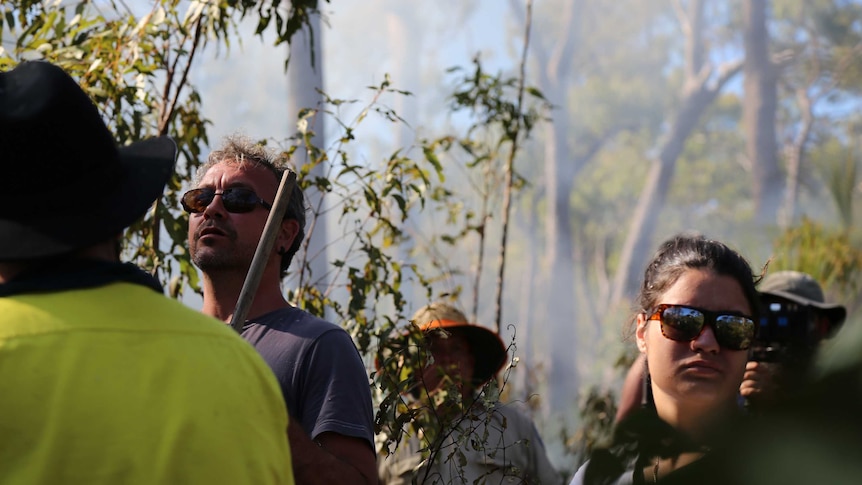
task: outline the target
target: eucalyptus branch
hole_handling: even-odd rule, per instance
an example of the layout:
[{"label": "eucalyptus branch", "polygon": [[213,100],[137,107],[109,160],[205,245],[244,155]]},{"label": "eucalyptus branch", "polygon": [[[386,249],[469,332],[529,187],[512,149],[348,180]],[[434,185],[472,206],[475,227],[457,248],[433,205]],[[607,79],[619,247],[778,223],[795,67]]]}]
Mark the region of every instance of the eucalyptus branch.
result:
[{"label": "eucalyptus branch", "polygon": [[[168,135],[169,122],[176,108],[182,88],[186,86],[189,73],[199,44],[202,31],[202,20],[203,16],[199,16],[195,21],[195,28],[193,36],[191,49],[188,55],[186,64],[182,72],[181,78],[174,91],[171,101],[167,102],[169,90],[171,86],[171,82],[177,68],[179,60],[182,56],[177,54],[175,61],[168,73],[168,78],[165,84],[165,101],[169,106],[163,111],[158,130],[159,135]],[[181,45],[184,44],[187,38],[187,36],[181,41]]]},{"label": "eucalyptus branch", "polygon": [[502,231],[500,244],[499,265],[496,288],[495,316],[494,321],[499,334],[502,330],[502,300],[507,246],[508,228],[511,209],[511,194],[514,176],[514,161],[519,148],[519,134],[521,130],[521,117],[525,85],[527,54],[528,54],[532,20],[532,0],[528,0],[526,6],[526,18],[524,40],[520,65],[516,109],[515,126],[512,133],[509,156],[506,164],[505,173],[502,226]]},{"label": "eucalyptus branch", "polygon": [[[313,216],[309,228],[306,232],[306,236],[301,246],[303,255],[300,266],[304,268],[310,260],[308,252],[320,215],[324,213],[324,198],[320,197],[317,202],[317,206],[311,208]],[[382,94],[388,90],[390,86],[388,75],[383,83],[374,89],[374,95],[359,113],[347,124],[340,124],[348,131],[359,125],[366,116],[370,109],[378,103]],[[314,164],[322,162],[326,154],[312,144],[313,134],[309,132],[302,132],[302,139],[304,148],[309,155],[309,159]],[[299,274],[297,288],[296,301],[302,301],[306,287],[306,271],[302,270]],[[308,126],[315,126],[314,118],[321,114],[320,107],[306,112],[302,112],[298,115],[306,115],[313,120],[308,122]],[[340,136],[331,149],[339,154],[349,137]],[[326,101],[337,106],[341,103],[330,99],[325,94],[321,93]],[[334,288],[332,284],[322,294],[327,297]],[[323,155],[314,157],[315,152],[319,152]],[[355,239],[351,246],[357,242]]]},{"label": "eucalyptus branch", "polygon": [[671,3],[674,13],[680,25],[681,30],[683,33],[687,38],[692,30],[692,26],[690,22],[687,14],[680,0],[672,0]]},{"label": "eucalyptus branch", "polygon": [[478,228],[479,241],[478,246],[477,263],[475,272],[473,293],[472,316],[472,320],[476,321],[478,314],[479,298],[481,277],[484,264],[485,250],[485,244],[488,224],[491,217],[489,210],[490,189],[488,188],[489,182],[489,176],[487,168],[486,173],[484,178],[486,185],[482,195],[482,199],[481,222]]},{"label": "eucalyptus branch", "polygon": [[[202,17],[197,17],[192,47],[189,52],[187,61],[179,82],[175,88],[172,99],[168,101],[178,63],[182,55],[178,51],[171,67],[167,69],[167,74],[163,94],[162,110],[157,130],[159,136],[164,136],[168,134],[171,119],[176,109],[180,94],[187,82],[188,74],[200,40]],[[157,199],[153,209],[153,216],[151,220],[152,241],[152,247],[157,250],[160,246],[161,220],[158,214],[158,207],[162,200]],[[155,260],[151,274],[156,275],[160,265]],[[187,34],[179,44],[184,44],[188,38]]]}]

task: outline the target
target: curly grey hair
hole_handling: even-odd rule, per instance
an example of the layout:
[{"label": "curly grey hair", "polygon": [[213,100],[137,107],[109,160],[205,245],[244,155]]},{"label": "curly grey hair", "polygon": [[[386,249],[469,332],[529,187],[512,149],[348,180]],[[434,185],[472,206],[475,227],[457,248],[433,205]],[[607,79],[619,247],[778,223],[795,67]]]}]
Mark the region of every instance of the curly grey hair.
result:
[{"label": "curly grey hair", "polygon": [[[199,185],[203,177],[209,169],[215,165],[223,162],[236,163],[240,165],[251,164],[255,167],[261,167],[270,171],[278,183],[288,167],[288,160],[283,154],[268,148],[261,143],[252,141],[248,136],[235,134],[224,137],[220,147],[210,153],[206,162],[201,166],[197,172],[195,183]],[[299,231],[291,246],[281,256],[280,268],[282,277],[286,276],[287,271],[305,236],[306,209],[304,193],[297,183],[292,193],[285,213],[284,220],[294,220],[298,222]]]}]

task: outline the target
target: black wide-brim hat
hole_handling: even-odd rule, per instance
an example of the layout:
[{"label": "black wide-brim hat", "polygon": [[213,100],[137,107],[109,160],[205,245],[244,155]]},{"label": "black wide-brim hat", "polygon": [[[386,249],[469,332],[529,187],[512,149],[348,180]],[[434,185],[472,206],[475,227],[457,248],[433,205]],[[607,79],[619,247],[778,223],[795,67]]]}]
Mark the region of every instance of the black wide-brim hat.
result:
[{"label": "black wide-brim hat", "polygon": [[59,67],[43,61],[24,62],[11,71],[0,74],[0,166],[4,183],[0,195],[0,261],[26,260],[64,254],[115,237],[142,216],[161,195],[174,169],[177,149],[174,141],[167,137],[154,138],[119,147],[101,117],[95,105],[73,79]]}]

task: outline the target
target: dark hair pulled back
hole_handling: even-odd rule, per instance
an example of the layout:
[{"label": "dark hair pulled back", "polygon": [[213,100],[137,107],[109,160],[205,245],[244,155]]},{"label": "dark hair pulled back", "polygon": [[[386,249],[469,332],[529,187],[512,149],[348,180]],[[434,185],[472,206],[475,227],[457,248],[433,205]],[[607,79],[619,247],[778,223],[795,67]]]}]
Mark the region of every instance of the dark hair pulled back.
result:
[{"label": "dark hair pulled back", "polygon": [[719,275],[729,276],[739,283],[753,313],[757,314],[759,310],[759,299],[756,287],[759,277],[755,277],[748,261],[736,251],[721,242],[707,238],[702,235],[694,233],[681,233],[662,243],[645,270],[643,281],[637,300],[641,311],[649,311],[659,304],[659,299],[678,279],[686,271],[692,269],[709,270]]}]

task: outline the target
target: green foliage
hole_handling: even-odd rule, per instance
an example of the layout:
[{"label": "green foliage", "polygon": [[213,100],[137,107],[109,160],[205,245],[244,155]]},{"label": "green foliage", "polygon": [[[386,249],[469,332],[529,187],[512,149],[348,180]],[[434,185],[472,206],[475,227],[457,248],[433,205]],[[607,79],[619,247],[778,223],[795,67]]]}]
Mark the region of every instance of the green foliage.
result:
[{"label": "green foliage", "polygon": [[[350,124],[338,120],[336,109],[348,102],[327,97],[322,112],[335,118],[343,131],[330,151],[312,145],[313,131],[301,132],[291,139],[287,154],[301,148],[311,155],[308,162],[298,168],[300,185],[304,190],[313,189],[323,194],[327,201],[327,213],[313,207],[309,227],[314,228],[318,221],[328,214],[337,215],[339,226],[346,229],[332,241],[332,249],[343,248],[343,256],[330,257],[333,273],[327,276],[331,287],[321,292],[312,292],[313,282],[322,275],[311,274],[311,259],[316,256],[308,252],[310,239],[306,239],[303,252],[298,257],[300,285],[288,291],[288,298],[309,311],[322,315],[328,308],[353,331],[363,354],[369,352],[373,333],[379,330],[367,313],[376,316],[388,315],[390,325],[383,325],[388,332],[394,323],[405,318],[399,314],[406,304],[402,284],[407,274],[422,286],[425,277],[418,267],[397,259],[398,249],[408,238],[403,225],[413,207],[425,205],[429,188],[442,179],[442,167],[421,159],[413,160],[396,152],[379,163],[354,163],[349,155],[349,145],[356,142],[352,134],[366,119],[367,113],[374,113],[394,122],[399,120],[378,101],[383,95],[403,95],[386,81],[372,88],[372,100]],[[328,172],[323,176],[313,176],[315,167],[328,166]],[[304,112],[299,114],[299,119],[320,114]],[[340,291],[339,298],[332,297]]]},{"label": "green foliage", "polygon": [[[275,44],[279,45],[285,43],[290,44],[295,35],[303,29],[308,29],[309,46],[312,65],[316,62],[314,55],[315,50],[316,34],[312,27],[311,16],[319,14],[319,0],[314,0],[264,0],[227,0],[227,6],[238,9],[242,18],[250,12],[257,13],[258,22],[255,34],[261,34],[271,28],[271,24],[274,19]],[[290,58],[289,55],[285,62],[286,71]],[[325,0],[327,4],[331,0]]]},{"label": "green foliage", "polygon": [[[208,33],[203,15],[183,15],[177,9],[178,1],[158,2],[140,18],[116,3],[98,7],[87,1],[68,3],[22,1],[3,3],[0,36],[5,44],[15,46],[0,52],[0,69],[7,69],[24,60],[45,59],[62,67],[74,77],[95,101],[108,125],[121,145],[153,136],[169,135],[177,142],[181,157],[177,173],[155,210],[128,230],[126,240],[126,256],[166,281],[175,276],[168,286],[172,295],[178,296],[187,283],[196,284],[197,276],[184,249],[186,217],[165,208],[177,206],[177,193],[192,166],[198,165],[202,145],[207,143],[206,121],[200,115],[200,95],[186,79],[197,49]],[[166,242],[160,239],[162,227],[171,238]]]},{"label": "green foliage", "polygon": [[[504,77],[500,74],[494,76],[485,72],[479,58],[475,57],[473,61],[474,69],[471,73],[466,74],[457,82],[458,86],[452,97],[452,111],[457,112],[465,109],[470,110],[471,116],[475,121],[467,130],[468,141],[475,131],[498,127],[502,133],[495,146],[498,150],[503,143],[514,141],[520,136],[528,137],[537,122],[547,119],[544,111],[549,107],[541,92],[536,87],[527,87],[525,90],[534,100],[545,104],[537,106],[530,104],[523,110],[516,100],[520,79],[516,77]],[[449,68],[449,73],[458,73],[463,70],[459,67]],[[481,159],[473,162],[473,164],[479,163]]]},{"label": "green foliage", "polygon": [[[444,205],[447,225],[458,232],[445,232],[432,235],[430,247],[440,243],[453,246],[465,240],[475,240],[476,260],[470,265],[476,269],[472,292],[474,318],[478,308],[482,274],[486,269],[486,250],[494,247],[501,255],[499,265],[505,266],[505,241],[495,248],[490,238],[493,230],[501,230],[505,239],[509,208],[506,204],[512,193],[523,189],[527,182],[514,168],[515,157],[520,155],[520,143],[529,138],[538,124],[548,120],[547,115],[551,107],[538,88],[531,86],[523,86],[523,80],[516,77],[487,74],[478,56],[473,59],[473,70],[469,72],[459,67],[449,68],[448,73],[458,75],[449,107],[453,113],[466,112],[469,124],[463,137],[448,135],[422,143],[424,154],[431,163],[439,164],[444,154],[451,164],[464,169],[469,187],[465,194],[451,199],[452,203]],[[447,197],[453,193],[446,191],[437,193],[434,197]],[[462,199],[476,202],[463,205],[454,202]],[[436,266],[435,255],[429,251],[431,263]],[[496,325],[497,329],[502,328],[498,311]],[[498,284],[497,295],[498,300],[502,289]],[[527,95],[526,103],[522,101],[522,93]],[[497,227],[491,227],[492,220]]]},{"label": "green foliage", "polygon": [[770,272],[785,269],[805,272],[813,276],[822,285],[832,301],[842,302],[850,310],[860,302],[859,292],[862,282],[862,248],[858,240],[853,240],[846,230],[831,230],[816,222],[808,219],[803,219],[799,225],[788,229],[775,240],[774,247],[774,258],[769,267]]},{"label": "green foliage", "polygon": [[614,419],[617,411],[616,398],[613,392],[608,390],[603,391],[596,387],[590,387],[586,397],[582,399],[579,412],[582,425],[573,435],[569,435],[565,428],[561,429],[563,443],[565,443],[567,453],[575,457],[577,462],[576,470],[578,466],[586,461],[594,450],[609,446],[612,441],[614,425]]},{"label": "green foliage", "polygon": [[[279,42],[287,42],[305,24],[317,5],[317,1],[291,2],[285,13],[280,1],[258,3],[252,1],[184,2],[180,0],[158,0],[139,16],[122,2],[108,2],[98,5],[91,1],[56,2],[33,0],[16,0],[0,3],[0,70],[7,70],[26,60],[44,59],[60,66],[79,81],[80,85],[93,99],[120,145],[159,135],[170,135],[177,143],[180,155],[176,173],[154,210],[127,230],[125,241],[125,258],[152,272],[166,284],[172,296],[179,297],[187,286],[198,290],[198,276],[185,248],[187,216],[172,209],[178,207],[178,197],[191,172],[201,161],[202,148],[208,144],[207,129],[208,121],[201,116],[201,97],[188,78],[198,51],[211,39],[228,45],[236,20],[256,7],[262,16],[258,34],[265,30],[265,15],[280,17],[276,33]],[[164,230],[169,240],[161,239]]]},{"label": "green foliage", "polygon": [[[411,440],[409,448],[422,456],[421,465],[415,470],[417,483],[424,483],[434,468],[429,464],[442,463],[446,468],[455,469],[455,475],[464,476],[464,469],[467,465],[465,451],[469,449],[485,451],[492,415],[491,411],[499,398],[500,392],[506,385],[511,368],[506,370],[500,384],[493,380],[472,396],[462,396],[456,381],[442,372],[440,388],[428,389],[416,372],[434,363],[425,336],[414,324],[389,338],[387,345],[380,347],[375,361],[381,390],[385,393],[377,414],[379,447],[384,460],[398,453],[403,440]],[[494,459],[496,453],[505,454],[505,448],[487,451],[490,459]]]},{"label": "green foliage", "polygon": [[[377,162],[354,163],[349,155],[356,131],[372,115],[391,123],[405,122],[384,103],[390,97],[410,94],[392,87],[388,77],[378,86],[371,86],[371,102],[361,108],[352,122],[341,121],[338,108],[356,103],[325,96],[325,107],[318,113],[300,113],[299,119],[323,113],[335,119],[341,131],[332,147],[327,150],[312,146],[313,133],[303,131],[290,140],[289,153],[302,149],[311,154],[309,161],[298,169],[302,188],[320,190],[327,199],[328,214],[338,214],[338,226],[346,229],[340,236],[329,235],[332,272],[328,275],[329,287],[321,291],[313,289],[309,248],[297,259],[302,283],[288,291],[288,298],[313,313],[334,312],[337,322],[349,330],[363,355],[373,355],[376,400],[379,404],[375,419],[382,450],[393,451],[406,434],[421,439],[424,456],[430,460],[459,460],[459,446],[475,438],[476,423],[471,424],[467,410],[476,404],[486,408],[496,400],[497,392],[493,387],[482,392],[479,404],[464,403],[451,384],[441,393],[417,388],[416,372],[428,365],[429,358],[423,337],[414,326],[405,325],[408,304],[405,283],[416,293],[424,293],[429,301],[447,298],[434,292],[434,284],[449,275],[442,265],[405,262],[400,248],[414,240],[405,227],[410,216],[420,210],[440,211],[447,214],[445,226],[435,228],[445,245],[461,240],[470,232],[482,234],[485,228],[475,224],[470,211],[461,211],[464,196],[446,188],[443,158],[463,157],[464,169],[481,173],[475,179],[486,184],[490,171],[502,163],[497,151],[508,140],[525,136],[540,118],[537,111],[519,111],[510,99],[516,82],[485,74],[477,60],[473,74],[460,79],[454,101],[475,120],[467,137],[444,136],[422,142],[419,159],[407,157],[398,150]],[[311,175],[325,163],[330,171],[320,178]],[[313,227],[324,214],[313,210],[309,227]],[[331,256],[335,248],[344,248],[343,256]],[[540,93],[533,90],[530,96],[541,101]],[[500,134],[496,140],[489,133]]]},{"label": "green foliage", "polygon": [[812,153],[811,161],[819,171],[829,194],[832,198],[844,228],[849,230],[852,226],[854,221],[854,197],[857,191],[859,158],[853,147],[849,147],[834,138],[832,138],[823,142],[816,152]]}]

